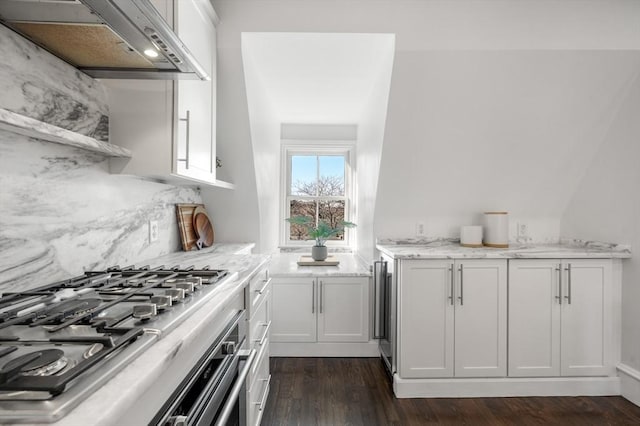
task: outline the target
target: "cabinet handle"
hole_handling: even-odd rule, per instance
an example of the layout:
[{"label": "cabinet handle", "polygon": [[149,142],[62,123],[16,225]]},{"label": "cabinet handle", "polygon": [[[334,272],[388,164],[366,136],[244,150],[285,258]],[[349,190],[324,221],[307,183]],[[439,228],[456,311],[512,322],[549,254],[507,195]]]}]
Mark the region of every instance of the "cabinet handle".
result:
[{"label": "cabinet handle", "polygon": [[315,313],[315,291],[316,283],[314,279],[312,282],[312,313]]},{"label": "cabinet handle", "polygon": [[256,290],[254,291],[260,295],[262,295],[267,287],[268,287],[271,281],[271,278],[269,278],[265,280],[262,281],[265,282],[265,283],[262,288]]},{"label": "cabinet handle", "polygon": [[458,297],[458,298],[460,301],[460,306],[463,306],[463,265],[461,264],[459,268],[460,276],[460,294]]},{"label": "cabinet handle", "polygon": [[255,349],[252,349],[246,359],[246,362],[238,374],[236,381],[229,393],[225,404],[222,408],[215,424],[217,426],[226,425],[235,407],[238,398],[241,391],[244,391],[245,381],[255,359],[257,353]]},{"label": "cabinet handle", "polygon": [[569,263],[565,269],[567,272],[567,294],[565,297],[567,300],[567,304],[571,304],[572,302],[572,285],[571,268],[571,264]]},{"label": "cabinet handle", "polygon": [[319,295],[319,313],[323,313],[323,281],[320,281],[320,285],[319,290],[320,294]]},{"label": "cabinet handle", "polygon": [[260,339],[254,339],[254,342],[256,342],[261,346],[263,345],[268,336],[269,332],[272,323],[270,320],[268,323],[261,325],[266,328],[265,329],[263,335]]},{"label": "cabinet handle", "polygon": [[450,305],[454,306],[454,280],[455,282],[454,275],[454,268],[452,264],[449,269],[450,275],[450,294],[448,298],[450,302]]},{"label": "cabinet handle", "polygon": [[556,270],[558,273],[558,285],[557,296],[555,296],[555,297],[560,305],[562,304],[562,265],[558,264],[556,268]]},{"label": "cabinet handle", "polygon": [[262,411],[264,408],[269,391],[271,378],[273,376],[269,375],[267,379],[263,379],[261,380],[266,382],[266,384],[264,388],[262,398],[261,396],[260,401],[255,402],[254,404],[259,405],[258,411]]},{"label": "cabinet handle", "polygon": [[178,159],[178,161],[184,161],[185,163],[185,168],[187,169],[189,168],[190,158],[190,111],[186,109],[186,117],[184,118],[179,118],[179,121],[181,121],[186,123],[186,154],[184,159]]}]

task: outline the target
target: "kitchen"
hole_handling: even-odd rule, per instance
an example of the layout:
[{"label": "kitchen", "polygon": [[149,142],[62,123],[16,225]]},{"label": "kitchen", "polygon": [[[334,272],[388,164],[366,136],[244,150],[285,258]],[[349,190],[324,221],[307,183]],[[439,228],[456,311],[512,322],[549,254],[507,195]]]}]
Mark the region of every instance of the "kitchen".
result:
[{"label": "kitchen", "polygon": [[[167,185],[110,169],[114,163],[103,155],[33,140],[3,130],[0,183],[2,235],[2,282],[17,286],[33,285],[34,277],[48,277],[38,286],[106,266],[135,264],[179,250],[174,204],[203,202],[215,226],[216,242],[254,242],[256,253],[273,253],[280,243],[280,195],[274,185],[280,165],[281,122],[270,112],[255,73],[242,59],[256,51],[243,51],[241,33],[294,32],[395,34],[394,49],[380,69],[382,84],[377,85],[362,121],[358,121],[356,224],[354,245],[367,264],[377,258],[376,239],[416,238],[416,223],[424,224],[424,237],[456,238],[461,225],[479,224],[482,212],[501,208],[509,211],[512,241],[518,238],[517,223],[529,225],[523,242],[548,243],[563,238],[636,246],[638,242],[637,147],[634,141],[640,132],[635,115],[639,105],[638,5],[634,2],[518,2],[517,6],[498,1],[474,2],[396,2],[334,2],[331,9],[317,1],[212,1],[217,16],[217,130],[216,153],[222,163],[217,176],[236,188]],[[2,108],[104,141],[106,116],[111,129],[123,123],[105,88],[38,50],[8,43],[3,32],[2,88]],[[637,264],[633,257],[622,261],[619,360],[620,394],[637,404],[640,361],[637,303]],[[158,240],[149,244],[149,221],[158,221]]]}]

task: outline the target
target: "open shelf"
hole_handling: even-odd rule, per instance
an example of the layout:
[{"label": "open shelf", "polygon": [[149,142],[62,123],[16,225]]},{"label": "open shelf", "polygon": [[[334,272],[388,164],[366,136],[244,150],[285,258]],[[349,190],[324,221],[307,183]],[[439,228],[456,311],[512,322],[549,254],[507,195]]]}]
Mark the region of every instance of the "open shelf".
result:
[{"label": "open shelf", "polygon": [[2,108],[0,108],[0,129],[34,138],[41,140],[79,148],[113,157],[131,158],[131,151],[122,147],[55,126]]}]

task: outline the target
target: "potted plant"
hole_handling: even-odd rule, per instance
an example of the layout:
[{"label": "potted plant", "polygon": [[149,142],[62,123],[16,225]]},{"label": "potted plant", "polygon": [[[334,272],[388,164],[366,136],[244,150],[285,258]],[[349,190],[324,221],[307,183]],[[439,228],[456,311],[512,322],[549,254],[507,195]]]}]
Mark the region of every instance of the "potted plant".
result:
[{"label": "potted plant", "polygon": [[307,216],[295,216],[286,219],[290,224],[302,226],[307,230],[307,234],[312,238],[315,239],[315,243],[312,249],[311,256],[316,261],[322,261],[326,259],[328,255],[327,247],[325,245],[327,239],[341,232],[346,228],[356,227],[355,223],[344,221],[342,221],[334,228],[323,222],[319,222],[317,226],[315,225],[315,221],[311,218]]}]

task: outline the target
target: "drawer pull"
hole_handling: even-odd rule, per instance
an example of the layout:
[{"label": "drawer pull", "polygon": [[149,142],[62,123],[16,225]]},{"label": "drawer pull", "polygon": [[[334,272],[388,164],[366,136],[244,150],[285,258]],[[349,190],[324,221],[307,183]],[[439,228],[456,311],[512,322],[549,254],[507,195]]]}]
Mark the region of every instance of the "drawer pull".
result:
[{"label": "drawer pull", "polygon": [[258,289],[255,290],[255,292],[261,295],[262,295],[271,282],[271,278],[267,278],[269,279],[263,280],[265,283],[262,288]]},{"label": "drawer pull", "polygon": [[267,323],[262,325],[262,327],[266,327],[265,328],[263,335],[260,339],[255,339],[254,342],[258,342],[259,345],[262,346],[267,338],[268,336],[271,325],[272,322],[270,321]]},{"label": "drawer pull", "polygon": [[266,384],[263,390],[263,394],[259,401],[258,401],[253,404],[259,405],[259,411],[263,411],[268,396],[270,387],[271,375],[269,375],[267,379],[262,379],[262,381],[266,382]]}]

